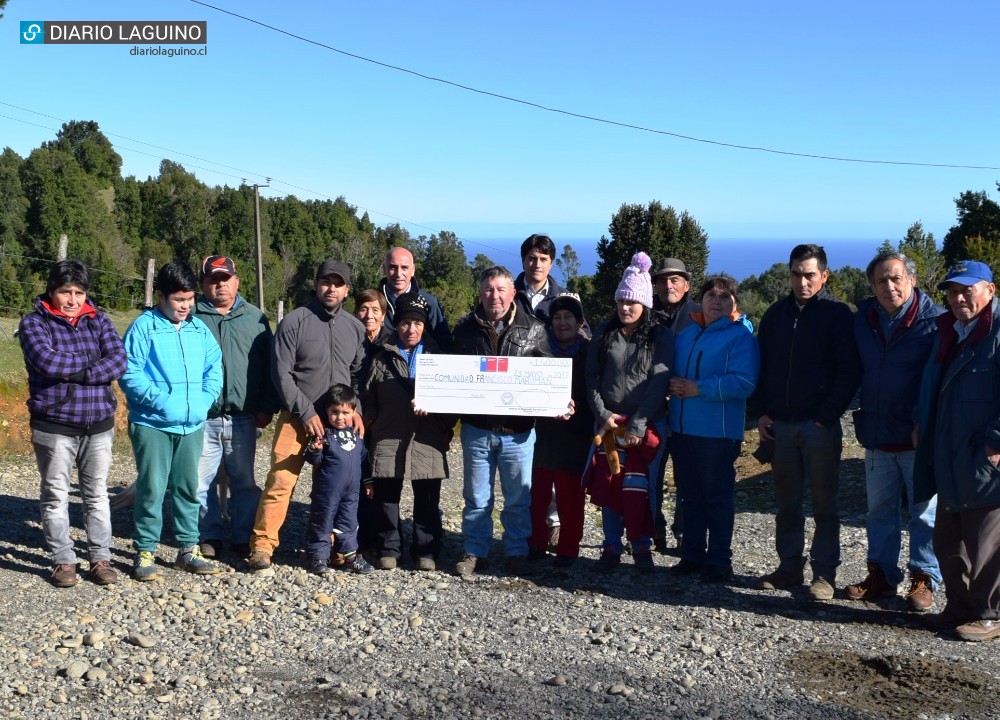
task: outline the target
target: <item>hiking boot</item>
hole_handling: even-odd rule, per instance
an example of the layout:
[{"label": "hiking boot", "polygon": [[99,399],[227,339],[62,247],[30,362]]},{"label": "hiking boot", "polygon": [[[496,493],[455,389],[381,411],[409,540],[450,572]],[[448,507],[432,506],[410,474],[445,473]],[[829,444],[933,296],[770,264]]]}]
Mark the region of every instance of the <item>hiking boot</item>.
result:
[{"label": "hiking boot", "polygon": [[610,572],[616,569],[621,561],[621,553],[609,547],[604,549],[601,556],[597,562],[597,569],[602,572]]},{"label": "hiking boot", "polygon": [[957,626],[955,631],[962,640],[974,642],[991,640],[1000,637],[1000,620],[984,619],[980,619]]},{"label": "hiking boot", "polygon": [[51,582],[55,587],[64,588],[73,587],[78,583],[77,568],[77,564],[60,564],[54,566],[51,575]]},{"label": "hiking boot", "polygon": [[722,583],[731,579],[733,575],[733,569],[731,564],[725,565],[705,565],[698,578],[702,583]]},{"label": "hiking boot", "polygon": [[436,571],[436,563],[433,557],[418,557],[416,563],[416,568],[420,571]]},{"label": "hiking boot", "polygon": [[634,548],[632,553],[635,570],[640,573],[652,573],[655,569],[655,564],[652,557],[652,554],[649,548]]},{"label": "hiking boot", "polygon": [[108,585],[116,583],[119,578],[117,573],[113,567],[110,560],[100,560],[89,563],[88,578],[97,585]]},{"label": "hiking boot", "polygon": [[239,558],[246,559],[250,557],[251,553],[251,549],[249,543],[232,543],[230,547],[231,552]]},{"label": "hiking boot", "polygon": [[328,561],[312,558],[307,560],[307,569],[309,573],[323,577],[329,575],[332,571],[328,564]]},{"label": "hiking boot", "polygon": [[505,559],[505,569],[507,574],[519,576],[529,574],[530,570],[527,556],[510,556]]},{"label": "hiking boot", "polygon": [[197,545],[179,549],[174,567],[179,570],[183,570],[200,575],[208,575],[220,573],[220,568],[217,563],[204,557],[199,547]]},{"label": "hiking boot", "polygon": [[931,580],[929,576],[924,573],[918,572],[911,573],[910,583],[910,587],[906,594],[906,600],[907,610],[913,612],[925,612],[931,609],[933,604],[933,592],[931,588]]},{"label": "hiking boot", "polygon": [[340,569],[357,574],[366,574],[374,571],[374,567],[367,561],[361,553],[349,553],[344,556],[344,562]]},{"label": "hiking boot", "polygon": [[467,554],[454,566],[454,571],[457,575],[465,577],[471,576],[474,572],[486,570],[487,562],[486,558],[479,558],[471,554]]},{"label": "hiking boot", "polygon": [[159,576],[154,554],[149,551],[140,551],[137,555],[134,562],[134,579],[140,582],[147,582],[157,580]]},{"label": "hiking boot", "polygon": [[201,554],[204,558],[213,559],[221,557],[223,550],[223,542],[220,540],[216,540],[205,540],[200,543],[199,546]]},{"label": "hiking boot", "polygon": [[849,585],[844,588],[845,596],[852,600],[873,600],[879,598],[892,598],[897,594],[897,588],[889,584],[882,569],[876,563],[867,563],[868,574],[861,583],[854,585]]},{"label": "hiking boot", "polygon": [[381,570],[392,570],[396,569],[397,565],[397,558],[390,556],[383,556],[378,559],[378,568]]},{"label": "hiking boot", "polygon": [[251,552],[247,562],[248,569],[253,572],[265,570],[271,568],[271,556],[269,553],[259,550],[255,550]]},{"label": "hiking boot", "polygon": [[834,583],[823,577],[817,575],[809,586],[808,593],[811,599],[819,601],[832,600],[835,594],[835,590]]},{"label": "hiking boot", "polygon": [[796,572],[785,570],[780,567],[774,571],[759,578],[759,585],[762,589],[769,590],[775,590],[788,589],[802,584],[804,580],[802,572]]},{"label": "hiking boot", "polygon": [[668,573],[674,576],[688,576],[698,574],[704,571],[705,567],[703,564],[682,558],[676,565],[668,568]]}]

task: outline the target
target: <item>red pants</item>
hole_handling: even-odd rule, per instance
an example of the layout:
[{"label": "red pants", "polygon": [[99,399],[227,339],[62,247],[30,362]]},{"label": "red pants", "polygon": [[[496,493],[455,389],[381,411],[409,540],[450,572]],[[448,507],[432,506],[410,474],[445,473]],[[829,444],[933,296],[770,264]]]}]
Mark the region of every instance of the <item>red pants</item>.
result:
[{"label": "red pants", "polygon": [[531,501],[532,534],[529,540],[529,547],[545,552],[548,545],[548,530],[547,523],[548,511],[551,501],[553,484],[556,491],[556,503],[560,524],[559,539],[556,550],[556,555],[568,557],[577,557],[583,534],[585,496],[581,488],[581,480],[578,473],[537,468],[533,468],[532,476]]}]

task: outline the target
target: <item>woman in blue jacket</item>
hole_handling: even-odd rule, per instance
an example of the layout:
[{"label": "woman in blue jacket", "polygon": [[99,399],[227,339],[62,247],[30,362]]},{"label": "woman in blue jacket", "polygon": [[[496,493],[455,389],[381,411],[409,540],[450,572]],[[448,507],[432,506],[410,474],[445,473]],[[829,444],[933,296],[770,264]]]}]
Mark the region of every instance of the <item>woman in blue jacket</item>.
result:
[{"label": "woman in blue jacket", "polygon": [[675,374],[670,383],[669,414],[675,452],[675,474],[679,500],[683,509],[683,529],[682,560],[670,570],[677,575],[699,575],[703,582],[724,582],[732,576],[732,540],[735,512],[735,463],[743,440],[747,399],[754,390],[759,372],[759,354],[756,339],[741,321],[737,310],[738,290],[735,280],[726,276],[712,276],[701,287],[701,314],[694,314],[695,323],[682,330],[676,338]]}]

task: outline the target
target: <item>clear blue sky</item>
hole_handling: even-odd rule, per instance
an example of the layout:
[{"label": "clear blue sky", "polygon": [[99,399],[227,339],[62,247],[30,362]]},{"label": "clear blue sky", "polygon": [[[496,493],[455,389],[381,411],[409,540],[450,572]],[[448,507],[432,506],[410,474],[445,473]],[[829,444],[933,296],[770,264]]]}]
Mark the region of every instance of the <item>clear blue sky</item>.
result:
[{"label": "clear blue sky", "polygon": [[[466,238],[520,238],[537,229],[565,238],[599,237],[620,204],[656,200],[690,212],[713,238],[900,238],[915,220],[940,238],[955,220],[954,198],[965,189],[994,191],[1000,171],[848,163],[782,156],[706,144],[569,117],[477,94],[338,54],[187,0],[142,2],[11,0],[0,23],[0,66],[5,69],[0,99],[0,143],[24,155],[53,136],[64,119],[96,120],[123,157],[125,174],[156,175],[161,156],[179,161],[210,185],[275,178],[270,196],[345,197],[380,225],[400,221],[416,235],[447,228]],[[711,140],[803,153],[910,162],[1000,166],[1000,93],[996,93],[996,32],[1000,25],[1000,4],[993,0],[970,2],[615,2],[568,1],[315,3],[215,0],[220,7],[341,50],[473,87],[564,110]],[[124,45],[19,45],[20,20],[208,20],[208,56],[192,58],[132,57]]]}]

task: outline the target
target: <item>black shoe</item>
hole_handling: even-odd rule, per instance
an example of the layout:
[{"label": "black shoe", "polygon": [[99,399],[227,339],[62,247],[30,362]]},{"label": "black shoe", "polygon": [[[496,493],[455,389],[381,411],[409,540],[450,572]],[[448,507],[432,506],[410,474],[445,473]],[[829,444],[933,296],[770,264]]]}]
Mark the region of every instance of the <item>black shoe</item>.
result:
[{"label": "black shoe", "polygon": [[705,566],[703,564],[684,559],[681,559],[679,563],[669,568],[668,571],[671,575],[678,576],[688,576],[698,574],[702,572]]},{"label": "black shoe", "polygon": [[725,565],[705,565],[702,570],[699,576],[699,580],[704,583],[722,583],[731,579],[733,575],[733,569],[731,564]]},{"label": "black shoe", "polygon": [[373,566],[359,553],[355,553],[345,555],[345,560],[340,569],[357,574],[366,574],[374,571]]},{"label": "black shoe", "polygon": [[668,554],[668,548],[667,541],[665,536],[659,536],[654,539],[653,550],[660,554]]},{"label": "black shoe", "polygon": [[307,562],[307,568],[309,573],[323,577],[325,577],[331,573],[331,569],[325,560],[309,559]]},{"label": "black shoe", "polygon": [[597,562],[597,569],[602,572],[610,572],[614,570],[619,566],[622,554],[610,548],[605,548],[603,551],[601,556]]},{"label": "black shoe", "polygon": [[505,559],[505,569],[508,575],[519,576],[531,573],[527,556],[510,556]]},{"label": "black shoe", "polygon": [[556,556],[553,562],[554,567],[562,569],[567,569],[573,566],[578,558],[570,556]]},{"label": "black shoe", "polygon": [[251,550],[249,543],[233,543],[230,547],[231,552],[238,557],[244,559],[250,558]]}]

